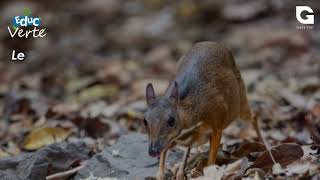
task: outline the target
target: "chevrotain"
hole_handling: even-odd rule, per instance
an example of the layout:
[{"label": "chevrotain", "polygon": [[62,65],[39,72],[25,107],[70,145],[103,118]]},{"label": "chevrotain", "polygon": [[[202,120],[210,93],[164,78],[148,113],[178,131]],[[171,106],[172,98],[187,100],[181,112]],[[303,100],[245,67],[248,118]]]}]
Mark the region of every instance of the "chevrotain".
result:
[{"label": "chevrotain", "polygon": [[150,141],[149,152],[150,156],[160,157],[160,165],[157,178],[161,180],[164,179],[165,156],[168,149],[176,144],[186,147],[183,159],[180,167],[175,178],[179,180],[184,179],[184,171],[190,149],[193,145],[198,146],[210,140],[210,149],[208,161],[208,165],[215,163],[217,152],[220,145],[222,130],[228,126],[233,121],[239,118],[250,121],[253,125],[260,140],[261,136],[257,122],[252,116],[246,95],[245,85],[238,69],[235,63],[234,58],[230,50],[217,43],[211,42],[198,42],[179,60],[177,70],[175,75],[167,89],[162,96],[156,97],[152,84],[149,83],[146,88],[146,97],[148,108],[145,114],[143,122]]}]

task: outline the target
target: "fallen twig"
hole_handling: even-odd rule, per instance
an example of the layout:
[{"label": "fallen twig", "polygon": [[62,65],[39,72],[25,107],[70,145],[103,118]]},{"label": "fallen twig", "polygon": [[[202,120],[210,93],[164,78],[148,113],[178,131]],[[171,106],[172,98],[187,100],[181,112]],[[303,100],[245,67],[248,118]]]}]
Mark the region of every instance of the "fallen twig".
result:
[{"label": "fallen twig", "polygon": [[73,174],[80,170],[86,166],[86,162],[85,161],[81,163],[81,165],[75,168],[71,169],[67,171],[61,172],[47,176],[46,179],[47,180],[53,180],[60,179],[66,177],[68,177]]}]

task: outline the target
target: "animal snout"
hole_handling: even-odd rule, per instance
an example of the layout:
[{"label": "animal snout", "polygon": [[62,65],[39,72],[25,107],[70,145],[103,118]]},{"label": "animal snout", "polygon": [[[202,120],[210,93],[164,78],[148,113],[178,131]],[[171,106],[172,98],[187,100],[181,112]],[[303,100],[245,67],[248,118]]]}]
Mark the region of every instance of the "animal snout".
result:
[{"label": "animal snout", "polygon": [[148,152],[150,156],[155,157],[159,157],[163,148],[163,147],[159,140],[156,141],[152,142],[151,142],[149,146],[149,152]]}]

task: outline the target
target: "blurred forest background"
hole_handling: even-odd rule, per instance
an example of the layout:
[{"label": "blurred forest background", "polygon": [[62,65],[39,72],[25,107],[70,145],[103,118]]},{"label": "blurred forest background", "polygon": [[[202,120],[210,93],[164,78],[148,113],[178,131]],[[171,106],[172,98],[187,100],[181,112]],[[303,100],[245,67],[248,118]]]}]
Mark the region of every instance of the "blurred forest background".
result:
[{"label": "blurred forest background", "polygon": [[[201,41],[214,41],[223,43],[233,51],[237,65],[240,69],[246,84],[252,109],[259,114],[261,121],[260,125],[268,142],[272,146],[290,142],[298,144],[304,151],[304,158],[291,163],[292,167],[301,167],[296,173],[282,170],[272,171],[271,176],[295,177],[319,179],[320,127],[320,44],[319,22],[320,1],[270,0],[205,0],[201,1],[191,0],[179,1],[157,0],[85,0],[15,1],[1,0],[0,5],[1,22],[0,37],[0,106],[1,112],[0,129],[0,174],[9,168],[1,163],[2,158],[14,157],[23,153],[41,149],[55,142],[71,142],[84,141],[91,153],[87,158],[114,144],[120,136],[133,132],[141,132],[141,121],[146,107],[144,96],[146,83],[152,82],[158,95],[163,92],[169,83],[170,78],[174,75],[177,61],[194,43]],[[11,38],[6,26],[11,26],[12,17],[22,15],[26,8],[30,9],[33,16],[42,18],[41,28],[46,28],[47,35],[43,38]],[[253,129],[243,130],[246,126],[236,121],[225,131],[223,139],[223,149],[230,154],[237,152],[245,142],[254,142],[255,136]],[[311,30],[300,30],[295,27],[301,25],[295,18],[295,5],[308,5],[315,11],[315,24]],[[25,52],[27,57],[24,61],[17,62],[10,61],[12,50]],[[220,165],[225,165],[232,162],[226,158]],[[59,170],[54,170],[46,175],[53,174]],[[206,176],[213,178],[207,172]],[[64,170],[72,168],[67,166]]]}]

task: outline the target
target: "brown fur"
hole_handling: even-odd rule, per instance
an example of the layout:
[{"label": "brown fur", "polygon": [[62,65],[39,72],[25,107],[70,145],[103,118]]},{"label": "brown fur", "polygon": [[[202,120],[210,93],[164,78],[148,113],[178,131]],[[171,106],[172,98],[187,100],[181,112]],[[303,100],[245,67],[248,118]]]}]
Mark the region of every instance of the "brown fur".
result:
[{"label": "brown fur", "polygon": [[[247,100],[245,87],[239,71],[236,66],[231,52],[226,48],[216,43],[210,42],[203,42],[195,44],[188,53],[180,59],[176,76],[173,81],[177,82],[179,86],[179,91],[187,94],[179,102],[178,109],[180,120],[183,123],[182,128],[187,128],[195,124],[200,121],[204,122],[203,126],[193,133],[194,140],[190,145],[194,143],[205,134],[206,130],[212,130],[223,129],[229,125],[234,120],[240,117],[242,119],[247,120],[251,119],[250,109]],[[171,85],[165,93],[169,93],[173,87]]]}]

